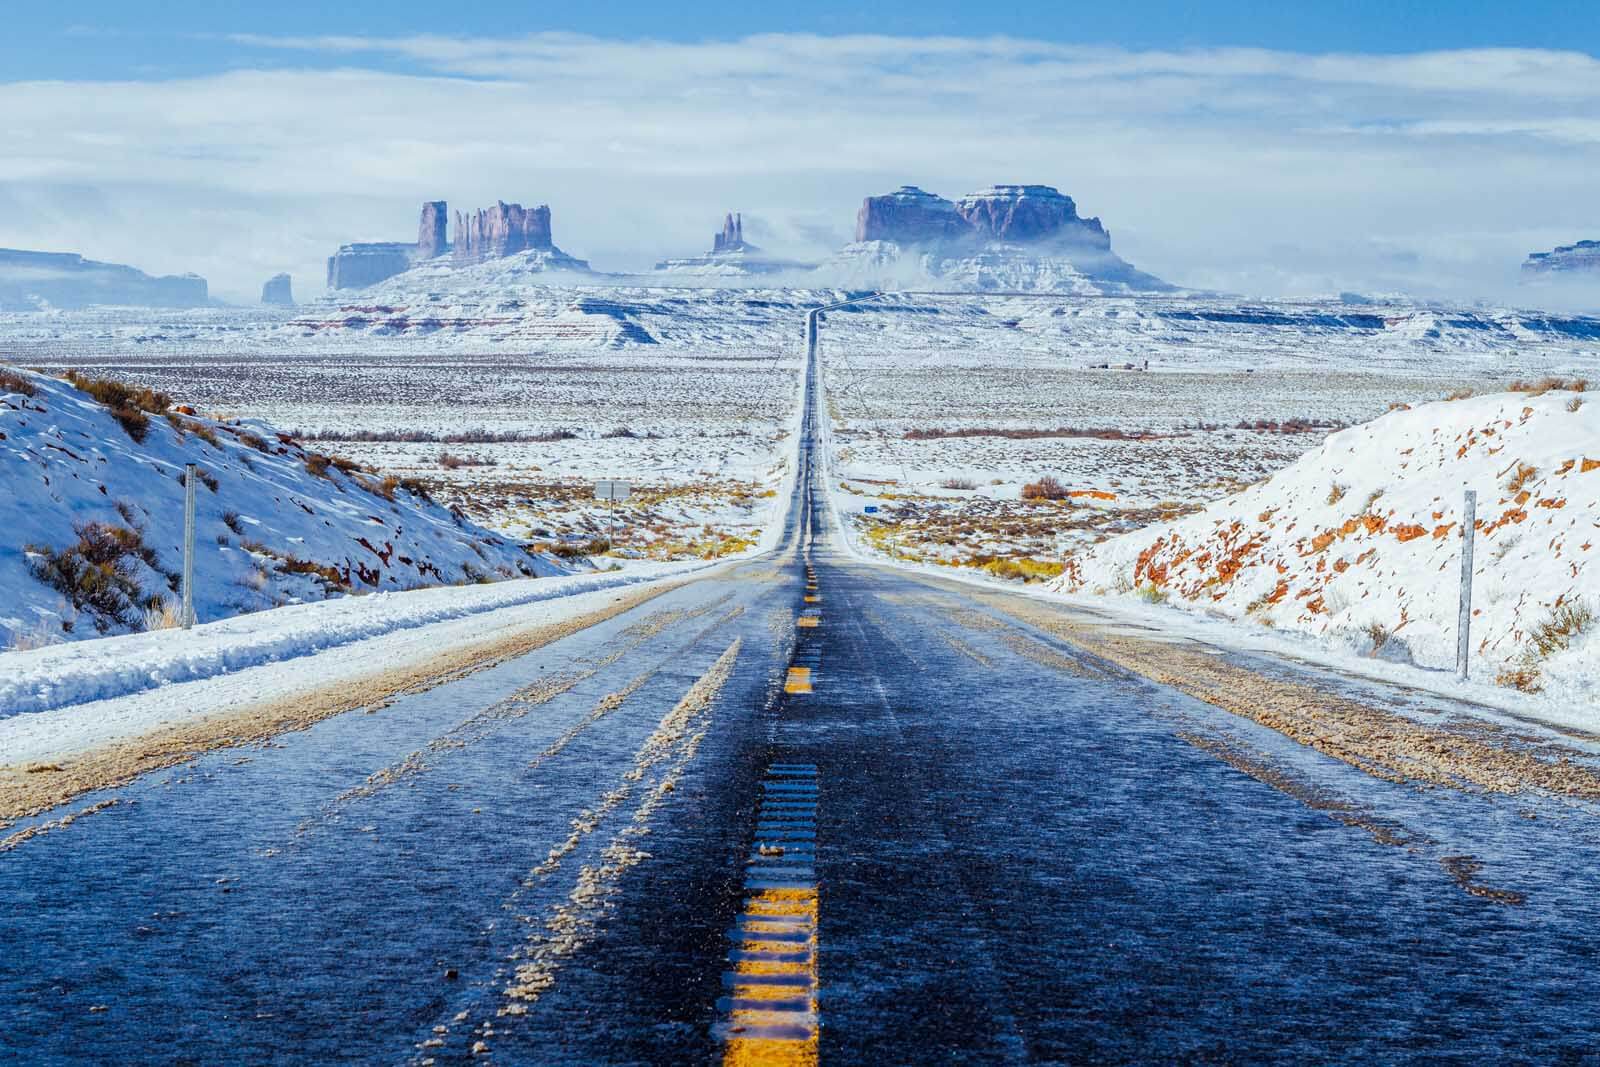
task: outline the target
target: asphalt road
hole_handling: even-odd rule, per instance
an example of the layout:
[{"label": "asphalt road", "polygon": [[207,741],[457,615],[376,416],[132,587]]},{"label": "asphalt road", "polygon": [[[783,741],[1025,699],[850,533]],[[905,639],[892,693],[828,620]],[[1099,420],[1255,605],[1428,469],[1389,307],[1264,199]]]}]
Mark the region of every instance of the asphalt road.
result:
[{"label": "asphalt road", "polygon": [[1594,813],[1570,802],[1487,796],[1380,781],[1254,723],[1138,678],[1004,612],[985,590],[853,560],[841,550],[810,462],[815,441],[808,418],[786,544],[776,555],[730,566],[539,651],[373,710],[335,717],[261,747],[225,750],[114,791],[117,806],[0,854],[0,1059],[20,1063],[628,1063],[1559,1062],[1598,1060],[1600,910]]}]

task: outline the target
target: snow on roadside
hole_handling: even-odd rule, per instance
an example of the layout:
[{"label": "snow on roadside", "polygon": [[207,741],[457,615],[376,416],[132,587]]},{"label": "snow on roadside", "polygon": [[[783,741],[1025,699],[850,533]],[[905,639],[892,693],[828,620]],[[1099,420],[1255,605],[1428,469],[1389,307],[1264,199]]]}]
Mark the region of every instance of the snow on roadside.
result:
[{"label": "snow on roadside", "polygon": [[[207,633],[275,617],[341,614],[352,604],[388,600],[398,603],[450,599],[449,594],[494,593],[514,585],[531,592],[536,585],[547,591],[541,599],[508,604],[483,597],[473,604],[458,604],[459,613],[430,622],[360,636],[350,629],[331,654],[286,657],[184,682],[120,694],[117,682],[142,681],[135,669],[152,635],[137,635],[69,646],[78,655],[90,649],[114,650],[126,673],[107,672],[106,698],[0,718],[0,768],[52,762],[161,729],[292,697],[304,691],[358,681],[387,666],[414,663],[493,640],[512,631],[559,623],[606,607],[619,597],[618,587],[650,580],[633,572],[449,590],[435,590],[283,609],[164,636],[212,646],[229,638]],[[657,575],[677,574],[710,564],[659,567]],[[29,655],[0,656],[0,665]]]},{"label": "snow on roadside", "polygon": [[0,648],[144,630],[149,609],[175,611],[182,558],[185,463],[198,465],[195,578],[197,613],[203,621],[357,592],[383,592],[505,578],[570,573],[569,568],[456,516],[397,480],[381,480],[306,449],[262,424],[209,420],[180,407],[160,412],[157,398],[102,396],[122,405],[120,412],[61,379],[0,366],[0,481],[7,489],[0,512]]},{"label": "snow on roadside", "polygon": [[[151,632],[0,654],[0,728],[12,717],[122,697],[161,687],[238,672],[265,664],[296,660],[379,636],[633,584],[707,568],[710,563],[640,565],[625,571],[370,595],[288,607],[231,618],[191,629]],[[9,752],[0,731],[0,752]],[[321,669],[304,663],[302,671]]]},{"label": "snow on roadside", "polygon": [[1478,491],[1473,666],[1475,674],[1567,704],[1593,706],[1600,698],[1600,620],[1582,621],[1600,612],[1600,409],[1581,391],[1553,390],[1542,393],[1501,393],[1398,410],[1338,434],[1274,477],[1184,519],[1126,534],[1070,558],[1054,589],[1134,596],[1313,636],[1335,650],[1443,669],[1454,663],[1462,490]]}]

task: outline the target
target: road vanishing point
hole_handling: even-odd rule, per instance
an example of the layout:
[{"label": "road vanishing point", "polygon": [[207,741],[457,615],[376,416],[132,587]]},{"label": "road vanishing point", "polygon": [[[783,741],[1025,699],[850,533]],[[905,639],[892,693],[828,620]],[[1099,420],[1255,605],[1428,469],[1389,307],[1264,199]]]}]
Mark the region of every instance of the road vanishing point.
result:
[{"label": "road vanishing point", "polygon": [[805,388],[782,544],[775,551],[648,587],[551,641],[407,683],[381,699],[247,745],[224,745],[43,814],[44,828],[0,840],[0,1059],[13,1064],[809,1064],[1303,1062],[1596,1062],[1600,1057],[1600,879],[1594,814],[1566,798],[1453,787],[1398,757],[1334,712],[1348,704],[1400,712],[1423,728],[1456,714],[1440,697],[1220,648],[1014,590],[864,560],[849,550],[829,498],[818,311],[807,316]]}]

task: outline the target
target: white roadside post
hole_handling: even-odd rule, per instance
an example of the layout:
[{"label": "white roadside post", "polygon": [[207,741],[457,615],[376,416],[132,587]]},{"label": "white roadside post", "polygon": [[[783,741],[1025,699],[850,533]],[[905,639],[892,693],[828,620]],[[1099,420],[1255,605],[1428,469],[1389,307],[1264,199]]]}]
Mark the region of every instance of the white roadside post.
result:
[{"label": "white roadside post", "polygon": [[183,599],[182,614],[182,625],[185,630],[190,629],[196,620],[193,602],[193,574],[195,542],[197,465],[189,462],[185,469],[185,521],[183,551],[182,594]]},{"label": "white roadside post", "polygon": [[1475,528],[1476,491],[1467,490],[1464,495],[1458,626],[1457,664],[1459,679],[1464,680],[1468,679],[1472,601],[1472,581]]}]

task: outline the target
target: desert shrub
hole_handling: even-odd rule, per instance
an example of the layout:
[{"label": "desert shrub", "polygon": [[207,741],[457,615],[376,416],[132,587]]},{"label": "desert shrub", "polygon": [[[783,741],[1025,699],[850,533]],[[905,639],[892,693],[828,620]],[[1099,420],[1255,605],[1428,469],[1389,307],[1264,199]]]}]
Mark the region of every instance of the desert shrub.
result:
[{"label": "desert shrub", "polygon": [[439,453],[437,461],[441,467],[451,470],[472,466],[497,466],[495,459],[473,455],[460,455],[444,450]]},{"label": "desert shrub", "polygon": [[1584,399],[1580,396],[1575,396],[1566,404],[1566,410],[1571,413],[1575,413],[1580,410],[1584,403]]},{"label": "desert shrub", "polygon": [[577,544],[560,543],[550,546],[548,550],[551,554],[563,559],[573,560],[589,556],[602,555],[610,551],[612,545],[608,539],[601,537],[595,537],[586,542]]},{"label": "desert shrub", "polygon": [[1536,665],[1526,660],[1504,667],[1498,672],[1495,680],[1497,685],[1529,693],[1538,693],[1542,688],[1539,671]]},{"label": "desert shrub", "polygon": [[[27,546],[28,565],[33,577],[60,593],[77,612],[88,615],[102,635],[118,625],[134,630],[142,621],[142,611],[160,599],[145,596],[137,578],[139,561],[160,572],[157,554],[144,543],[142,529],[92,521],[74,524],[77,542],[59,550],[46,546]],[[177,575],[166,574],[169,585],[176,587]]]},{"label": "desert shrub", "polygon": [[305,465],[306,470],[315,477],[328,478],[328,472],[333,462],[331,457],[320,453],[311,452],[306,454]]},{"label": "desert shrub", "polygon": [[257,434],[242,430],[237,433],[238,439],[247,446],[257,451],[265,454],[270,452],[270,448],[267,442]]},{"label": "desert shrub", "polygon": [[69,369],[66,376],[68,382],[106,407],[113,416],[135,442],[142,442],[148,434],[149,414],[164,414],[171,404],[171,398],[166,394],[143,387],[132,386],[110,378],[94,378]]},{"label": "desert shrub", "polygon": [[944,480],[940,483],[942,488],[954,490],[972,490],[976,488],[976,482],[969,478],[959,477],[952,477]]},{"label": "desert shrub", "polygon": [[0,368],[0,395],[7,394],[19,394],[31,398],[37,394],[37,389],[29,379],[15,372],[5,368]]},{"label": "desert shrub", "polygon": [[1374,655],[1384,647],[1392,636],[1392,630],[1380,622],[1374,621],[1362,629],[1369,639],[1372,646],[1371,651]]},{"label": "desert shrub", "polygon": [[1587,603],[1573,601],[1557,605],[1546,619],[1531,628],[1528,635],[1528,647],[1519,659],[1503,668],[1496,676],[1497,684],[1530,693],[1537,693],[1542,689],[1541,676],[1541,664],[1544,659],[1569,648],[1575,639],[1589,629],[1595,622],[1595,612]]},{"label": "desert shrub", "polygon": [[236,535],[243,535],[243,524],[240,516],[238,512],[231,510],[226,510],[222,516],[222,521],[225,526]]},{"label": "desert shrub", "polygon": [[181,628],[185,619],[181,602],[158,597],[146,608],[143,618],[143,630],[148,631],[167,630]]},{"label": "desert shrub", "polygon": [[1025,583],[1046,580],[1059,576],[1065,570],[1065,565],[1058,561],[1043,561],[1025,557],[992,558],[979,556],[972,561],[978,568],[991,575],[1008,580],[1019,580]]},{"label": "desert shrub", "polygon": [[1546,658],[1569,647],[1572,641],[1588,629],[1595,621],[1594,611],[1587,604],[1580,602],[1568,602],[1555,608],[1549,618],[1534,626],[1529,635],[1530,644],[1539,657]]},{"label": "desert shrub", "polygon": [[425,482],[412,478],[400,478],[397,483],[399,488],[429,503],[435,502]]},{"label": "desert shrub", "polygon": [[1069,498],[1069,490],[1053,476],[1047,474],[1034,482],[1028,483],[1023,486],[1021,492],[1022,499],[1029,500],[1063,500]]},{"label": "desert shrub", "polygon": [[1507,391],[1527,393],[1531,396],[1540,396],[1552,391],[1570,391],[1580,393],[1587,391],[1589,382],[1585,379],[1574,379],[1570,380],[1551,376],[1534,382],[1514,381],[1507,387]]},{"label": "desert shrub", "polygon": [[221,448],[221,442],[216,433],[204,423],[188,419],[184,424],[185,429],[214,448]]},{"label": "desert shrub", "polygon": [[1335,482],[1330,489],[1326,502],[1330,506],[1338,503],[1345,495],[1347,491],[1347,486]]},{"label": "desert shrub", "polygon": [[1445,398],[1446,401],[1457,401],[1471,398],[1475,395],[1475,390],[1470,387],[1462,387],[1451,392]]},{"label": "desert shrub", "polygon": [[1519,462],[1507,483],[1506,487],[1509,492],[1514,493],[1518,492],[1529,482],[1535,479],[1539,472],[1537,468],[1529,464]]},{"label": "desert shrub", "polygon": [[610,439],[621,438],[633,438],[637,436],[635,432],[629,427],[625,426],[617,426],[601,435],[604,438]]},{"label": "desert shrub", "polygon": [[1136,592],[1140,600],[1152,604],[1163,604],[1167,602],[1170,594],[1165,588],[1158,586],[1153,583],[1148,583],[1138,587]]}]

